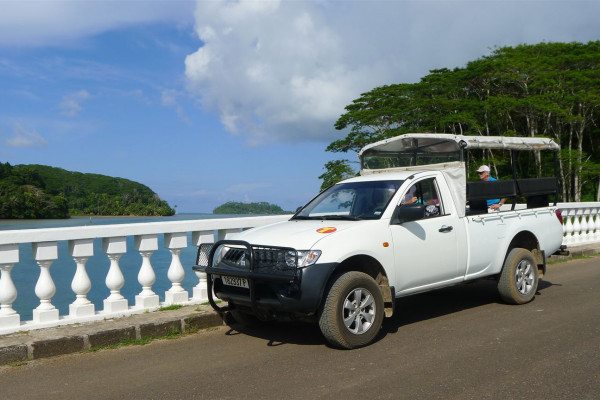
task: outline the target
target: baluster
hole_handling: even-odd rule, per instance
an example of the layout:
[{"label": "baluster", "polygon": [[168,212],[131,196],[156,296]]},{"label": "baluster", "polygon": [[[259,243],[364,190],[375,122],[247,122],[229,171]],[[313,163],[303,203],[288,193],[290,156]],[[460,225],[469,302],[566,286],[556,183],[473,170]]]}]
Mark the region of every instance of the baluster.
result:
[{"label": "baluster", "polygon": [[577,245],[581,243],[581,222],[580,222],[583,211],[580,209],[575,209],[574,221],[573,228],[573,243]]},{"label": "baluster", "polygon": [[598,213],[599,209],[597,208],[592,208],[591,211],[589,221],[589,229],[590,239],[589,237],[590,242],[597,242],[599,238],[598,231],[600,228],[598,225]]},{"label": "baluster", "polygon": [[[194,271],[200,282],[193,288],[193,295],[192,300],[200,302],[204,302],[208,301],[207,282],[207,274],[203,272]],[[214,243],[214,231],[198,231],[192,233],[192,240],[193,244],[197,247],[204,243]]]},{"label": "baluster", "polygon": [[40,274],[35,287],[35,294],[40,300],[40,304],[37,308],[33,310],[33,321],[37,323],[45,323],[59,321],[59,310],[50,302],[57,290],[50,273],[50,268],[54,260],[58,258],[57,242],[42,242],[33,244],[33,249],[34,257],[40,267]]},{"label": "baluster", "polygon": [[242,231],[241,227],[236,229],[223,229],[217,230],[217,240],[223,240],[228,238],[234,233],[238,233]]},{"label": "baluster", "polygon": [[565,209],[563,213],[563,218],[565,222],[563,230],[564,228],[565,235],[563,240],[563,244],[569,246],[573,243],[573,239],[572,235],[573,231],[572,214],[575,210]]},{"label": "baluster", "polygon": [[136,308],[148,309],[149,308],[155,308],[159,306],[159,296],[152,291],[152,285],[156,282],[156,277],[150,259],[154,251],[158,249],[158,241],[156,235],[141,235],[139,236],[135,236],[135,248],[141,254],[143,261],[138,276],[138,281],[142,287],[142,291],[135,298]]},{"label": "baluster", "polygon": [[588,225],[587,220],[586,209],[582,207],[579,211],[580,218],[579,219],[580,225],[581,227],[579,241],[580,244],[584,244],[586,241]]},{"label": "baluster", "polygon": [[173,286],[167,291],[165,293],[165,304],[167,305],[184,303],[189,301],[189,293],[182,288],[181,283],[185,277],[185,272],[180,259],[180,254],[183,248],[187,247],[187,235],[186,231],[181,233],[166,233],[164,236],[164,247],[168,248],[172,255],[172,260],[167,275]]},{"label": "baluster", "polygon": [[75,275],[72,281],[71,287],[76,296],[76,300],[69,305],[69,315],[73,318],[91,316],[95,315],[95,306],[87,298],[87,293],[91,290],[92,284],[86,270],[86,265],[87,261],[93,254],[93,239],[82,239],[80,240],[73,240],[69,241],[69,250],[70,254],[75,260],[77,267]]},{"label": "baluster", "polygon": [[11,276],[11,271],[14,266],[19,260],[19,253],[18,244],[0,245],[0,269],[1,273],[0,278],[0,330],[20,327],[20,315],[11,307],[16,299],[18,293]]},{"label": "baluster", "polygon": [[583,240],[585,243],[589,243],[591,239],[593,234],[593,230],[592,211],[588,206],[583,211],[583,217],[584,221],[582,221],[581,228],[583,236]]},{"label": "baluster", "polygon": [[108,298],[104,299],[104,306],[103,313],[111,314],[124,312],[128,310],[128,300],[121,295],[120,291],[124,284],[125,280],[119,265],[119,260],[126,251],[126,237],[110,237],[103,239],[103,250],[107,255],[110,261],[110,267],[105,282],[111,293]]}]

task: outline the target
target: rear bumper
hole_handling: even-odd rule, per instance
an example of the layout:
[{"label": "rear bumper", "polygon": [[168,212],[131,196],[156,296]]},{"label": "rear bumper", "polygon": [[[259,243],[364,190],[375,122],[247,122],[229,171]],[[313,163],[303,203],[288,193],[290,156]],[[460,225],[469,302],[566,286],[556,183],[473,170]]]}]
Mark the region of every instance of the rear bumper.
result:
[{"label": "rear bumper", "polygon": [[559,249],[551,255],[564,256],[568,256],[570,255],[570,251],[568,250],[566,245],[561,245]]}]

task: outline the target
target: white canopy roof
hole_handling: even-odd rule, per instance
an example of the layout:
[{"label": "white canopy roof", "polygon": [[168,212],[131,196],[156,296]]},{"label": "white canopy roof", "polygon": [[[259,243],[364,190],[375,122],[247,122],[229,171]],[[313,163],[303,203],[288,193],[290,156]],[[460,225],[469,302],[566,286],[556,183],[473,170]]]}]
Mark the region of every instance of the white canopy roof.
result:
[{"label": "white canopy roof", "polygon": [[[365,146],[358,154],[361,161],[361,175],[366,175],[384,172],[397,171],[414,171],[431,169],[440,170],[444,175],[450,184],[451,194],[457,207],[458,214],[464,217],[466,204],[466,175],[465,166],[460,153],[465,149],[497,149],[535,151],[540,150],[558,151],[560,147],[552,139],[546,138],[486,136],[470,136],[428,133],[411,133],[384,140]],[[395,162],[403,157],[407,159],[409,163]],[[416,158],[411,159],[411,154],[417,154]],[[424,164],[417,163],[419,157]],[[378,158],[384,161],[380,163],[376,162]],[[373,165],[369,165],[373,159],[376,161]]]},{"label": "white canopy roof", "polygon": [[388,152],[405,151],[416,148],[426,148],[433,153],[455,151],[461,148],[472,149],[496,149],[519,150],[545,150],[558,151],[561,147],[551,139],[539,137],[515,137],[493,136],[470,136],[446,134],[428,133],[411,133],[384,140],[366,146],[358,153],[360,158],[365,151]]}]

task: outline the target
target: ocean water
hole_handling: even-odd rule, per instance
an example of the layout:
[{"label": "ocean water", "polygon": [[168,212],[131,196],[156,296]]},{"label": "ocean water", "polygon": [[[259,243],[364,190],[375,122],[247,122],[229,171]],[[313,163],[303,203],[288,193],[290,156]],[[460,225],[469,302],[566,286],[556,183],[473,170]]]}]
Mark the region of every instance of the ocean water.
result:
[{"label": "ocean water", "polygon": [[[170,217],[74,217],[63,220],[0,220],[0,230],[32,229],[151,222],[159,222],[237,217],[242,215],[178,214]],[[40,272],[40,268],[32,256],[32,243],[19,245],[19,262],[14,267],[11,274],[19,295],[12,306],[20,315],[22,321],[32,320],[32,310],[39,305],[39,299],[35,294],[35,288]],[[76,270],[75,260],[68,254],[68,241],[58,241],[59,258],[52,264],[50,271],[57,291],[52,300],[52,304],[58,308],[61,316],[69,314],[69,304],[75,300],[75,294],[70,287]],[[111,293],[104,283],[111,263],[102,249],[102,239],[94,239],[94,255],[87,260],[86,269],[93,286],[87,296],[95,305],[96,312],[103,309],[103,301]],[[127,251],[118,262],[126,282],[120,292],[128,301],[130,306],[135,305],[135,297],[142,290],[137,278],[142,261],[141,255],[135,250],[133,237],[127,237]],[[158,235],[158,250],[153,253],[151,261],[156,277],[156,282],[151,289],[160,296],[160,302],[164,301],[164,293],[172,286],[166,275],[171,262],[171,254],[163,245],[163,235]],[[195,262],[196,248],[191,245],[191,234],[188,234],[188,247],[181,252],[180,258],[186,274],[181,286],[192,295],[192,288],[197,285],[198,279],[191,268]]]}]

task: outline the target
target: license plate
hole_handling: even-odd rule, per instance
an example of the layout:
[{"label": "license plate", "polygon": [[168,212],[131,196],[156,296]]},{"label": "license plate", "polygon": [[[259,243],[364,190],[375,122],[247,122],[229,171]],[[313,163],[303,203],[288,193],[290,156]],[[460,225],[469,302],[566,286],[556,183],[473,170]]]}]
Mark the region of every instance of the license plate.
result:
[{"label": "license plate", "polygon": [[246,278],[229,276],[221,276],[221,279],[224,285],[239,287],[245,288],[249,288],[248,282]]}]

